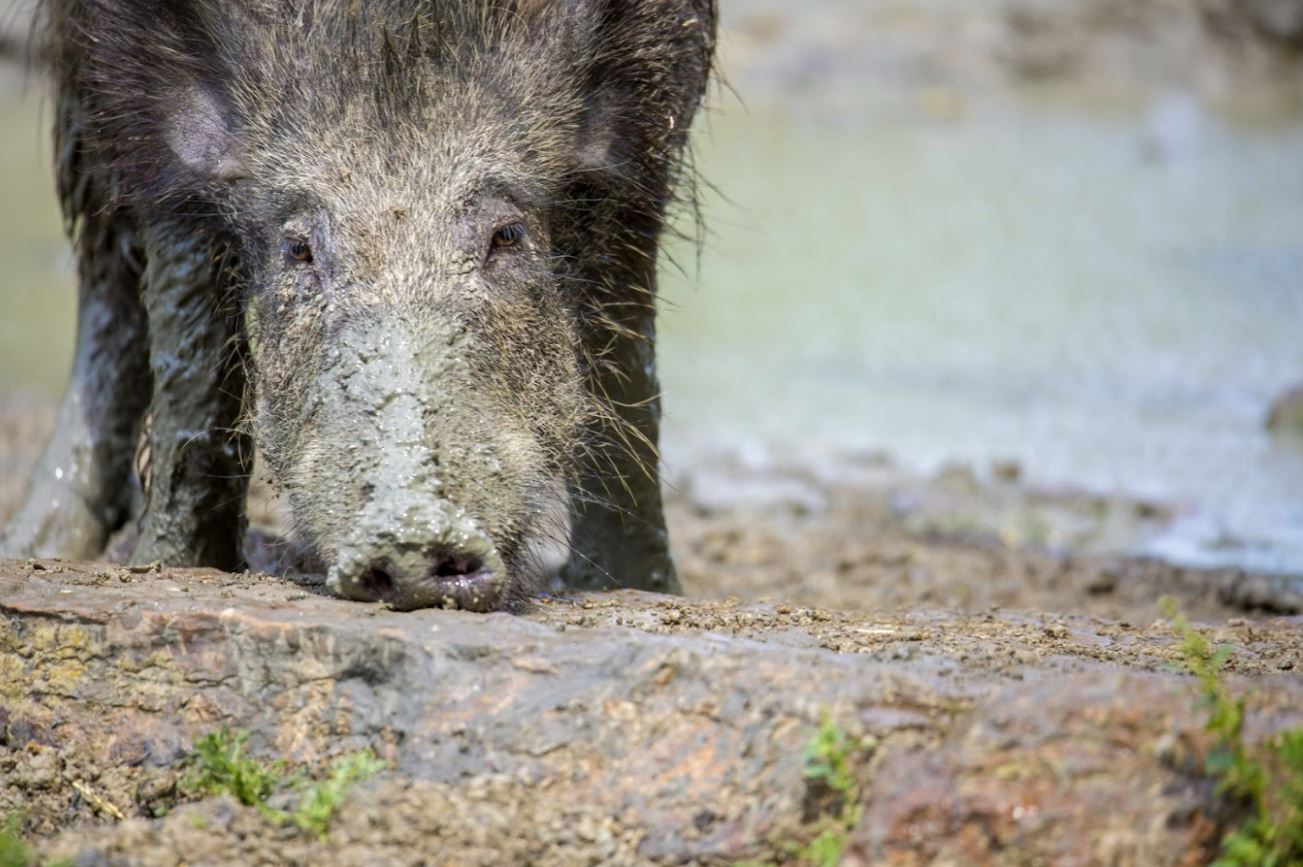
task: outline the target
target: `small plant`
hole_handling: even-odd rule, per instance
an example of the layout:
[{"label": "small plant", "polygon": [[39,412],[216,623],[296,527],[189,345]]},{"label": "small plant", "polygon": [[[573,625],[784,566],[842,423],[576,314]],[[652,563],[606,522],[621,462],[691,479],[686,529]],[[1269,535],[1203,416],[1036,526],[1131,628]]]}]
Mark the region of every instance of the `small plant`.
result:
[{"label": "small plant", "polygon": [[805,768],[803,773],[812,801],[825,807],[825,826],[799,853],[798,857],[803,862],[821,867],[834,867],[840,860],[850,832],[858,824],[862,810],[850,762],[856,754],[871,752],[876,746],[876,739],[857,740],[852,738],[824,710],[821,714],[819,726],[807,742],[804,751]]},{"label": "small plant", "polygon": [[[33,851],[22,835],[23,813],[19,810],[8,814],[0,824],[0,867],[27,867],[39,863]],[[72,862],[66,859],[62,859],[55,861],[45,862],[46,867],[71,867]]]},{"label": "small plant", "polygon": [[297,826],[320,837],[325,836],[349,789],[383,769],[387,764],[375,756],[371,750],[367,749],[343,758],[333,763],[329,774],[325,780],[307,787],[298,807],[290,817]]},{"label": "small plant", "polygon": [[850,794],[854,783],[850,770],[851,738],[833,721],[825,710],[820,717],[820,725],[806,744],[803,752],[805,767],[803,775],[807,782],[820,783],[832,792],[844,797]]},{"label": "small plant", "polygon": [[[193,794],[230,794],[243,805],[256,808],[269,820],[279,825],[291,822],[305,831],[324,837],[350,789],[385,767],[386,763],[378,758],[368,749],[347,756],[333,763],[326,778],[316,783],[305,783],[306,774],[301,769],[290,775],[285,761],[268,763],[243,755],[243,749],[249,733],[234,733],[223,729],[199,739],[189,760],[191,769],[182,782],[182,791]],[[303,790],[299,805],[293,812],[273,808],[267,802],[275,791],[293,785]]]},{"label": "small plant", "polygon": [[842,854],[846,844],[849,831],[853,828],[853,822],[845,826],[827,828],[808,843],[801,855],[801,861],[821,867],[835,867],[840,863]]},{"label": "small plant", "polygon": [[248,737],[248,732],[233,733],[228,729],[224,728],[196,740],[194,752],[190,758],[190,770],[182,780],[181,787],[186,793],[213,794],[230,794],[244,806],[265,807],[266,800],[283,780],[285,763],[280,762],[268,764],[242,754]]},{"label": "small plant", "polygon": [[30,848],[21,835],[22,821],[22,815],[18,811],[8,815],[0,825],[0,867],[27,867],[33,860]]},{"label": "small plant", "polygon": [[1212,867],[1303,867],[1303,728],[1297,727],[1278,733],[1252,752],[1243,743],[1245,699],[1229,697],[1221,673],[1232,651],[1226,645],[1214,649],[1203,635],[1192,627],[1169,598],[1159,604],[1181,641],[1180,650],[1186,666],[1199,682],[1202,702],[1210,713],[1204,729],[1214,737],[1214,744],[1206,762],[1206,772],[1217,781],[1217,791],[1246,805],[1251,813],[1243,826],[1227,833],[1222,842],[1222,852]]}]

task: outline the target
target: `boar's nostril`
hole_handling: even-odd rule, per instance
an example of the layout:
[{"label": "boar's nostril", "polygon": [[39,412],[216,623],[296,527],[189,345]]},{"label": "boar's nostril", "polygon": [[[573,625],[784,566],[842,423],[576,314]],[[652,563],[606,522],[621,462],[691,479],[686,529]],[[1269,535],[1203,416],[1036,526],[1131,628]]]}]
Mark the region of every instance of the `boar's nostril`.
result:
[{"label": "boar's nostril", "polygon": [[505,600],[512,578],[492,540],[467,517],[449,504],[436,500],[434,504],[418,501],[404,512],[406,523],[396,528],[364,514],[358,529],[359,542],[345,539],[327,581],[331,591],[357,601],[380,602],[398,612],[433,607],[455,608],[479,612],[493,611]]},{"label": "boar's nostril", "polygon": [[390,571],[383,566],[377,565],[367,570],[361,577],[361,583],[368,594],[377,599],[384,599],[392,594],[394,587],[394,580]]},{"label": "boar's nostril", "polygon": [[442,550],[435,553],[429,573],[430,578],[441,579],[473,575],[484,569],[484,562],[479,556],[450,550]]}]

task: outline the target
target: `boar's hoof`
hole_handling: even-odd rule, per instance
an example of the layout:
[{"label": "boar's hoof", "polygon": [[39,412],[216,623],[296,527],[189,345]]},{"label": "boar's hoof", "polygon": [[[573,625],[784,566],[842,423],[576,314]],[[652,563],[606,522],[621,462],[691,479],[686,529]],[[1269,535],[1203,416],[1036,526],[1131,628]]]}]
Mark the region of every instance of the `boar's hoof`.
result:
[{"label": "boar's hoof", "polygon": [[30,498],[29,505],[12,518],[7,526],[0,524],[0,557],[22,558],[33,557],[41,558],[56,557],[75,559],[90,559],[100,555],[110,530],[93,508],[73,492],[65,491],[63,496],[57,500],[58,494],[43,497],[41,491]]}]

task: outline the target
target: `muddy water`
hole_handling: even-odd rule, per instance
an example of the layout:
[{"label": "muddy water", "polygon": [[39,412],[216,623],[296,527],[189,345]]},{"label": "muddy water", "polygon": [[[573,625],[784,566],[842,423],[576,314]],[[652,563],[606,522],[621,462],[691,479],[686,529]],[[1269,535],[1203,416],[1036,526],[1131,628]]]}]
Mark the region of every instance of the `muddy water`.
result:
[{"label": "muddy water", "polygon": [[0,68],[0,395],[19,389],[55,395],[62,386],[70,367],[75,305],[72,259],[62,233],[49,157],[47,106],[24,88],[22,80],[9,69]]},{"label": "muddy water", "polygon": [[[722,97],[697,138],[700,171],[718,190],[704,195],[708,234],[699,259],[689,244],[675,248],[682,272],[668,268],[661,343],[667,411],[666,453],[672,468],[715,446],[826,461],[847,450],[885,449],[924,470],[952,460],[1018,459],[1032,481],[1153,497],[1184,504],[1183,517],[1152,549],[1185,560],[1241,563],[1258,569],[1303,571],[1303,445],[1267,437],[1261,426],[1270,399],[1303,373],[1303,127],[1283,121],[1253,128],[1229,124],[1180,93],[1105,110],[1084,101],[1028,97],[968,104],[955,93],[848,96],[835,112],[795,112],[777,102]],[[0,92],[0,393],[24,390],[55,395],[66,374],[72,327],[71,269],[53,201],[39,104],[10,87]]]},{"label": "muddy water", "polygon": [[1303,443],[1272,440],[1261,429],[1271,399],[1303,373],[1303,126],[1235,127],[1178,92],[1146,104],[1102,111],[1079,102],[1030,98],[968,106],[944,96],[942,117],[932,105],[865,101],[853,121],[800,117],[768,104],[742,110],[729,100],[699,139],[702,172],[721,192],[706,194],[707,242],[699,266],[687,253],[687,278],[672,278],[661,329],[670,450],[746,443],[759,454],[794,451],[818,458],[849,449],[883,448],[924,469],[952,460],[1017,459],[1032,480],[1179,501],[1184,516],[1152,549],[1185,560],[1244,563],[1262,569],[1303,570]]}]

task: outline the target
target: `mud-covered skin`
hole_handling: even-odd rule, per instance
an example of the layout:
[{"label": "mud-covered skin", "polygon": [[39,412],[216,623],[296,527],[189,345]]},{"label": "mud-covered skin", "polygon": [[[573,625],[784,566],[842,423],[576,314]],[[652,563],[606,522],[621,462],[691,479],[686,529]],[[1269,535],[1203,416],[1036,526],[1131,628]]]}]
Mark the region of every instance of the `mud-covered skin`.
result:
[{"label": "mud-covered skin", "polygon": [[105,178],[87,170],[82,142],[83,118],[78,96],[66,88],[61,91],[56,125],[56,164],[60,197],[78,255],[78,325],[73,369],[54,432],[33,477],[25,504],[0,532],[0,555],[94,557],[101,552],[109,535],[128,518],[133,488],[130,481],[137,440],[149,404],[150,380],[146,342],[147,325],[139,291],[141,252],[139,242],[123,213],[103,210]]},{"label": "mud-covered skin", "polygon": [[[686,133],[704,90],[713,49],[715,9],[711,0],[455,2],[254,2],[146,3],[141,0],[53,0],[44,5],[61,92],[80,102],[89,118],[78,145],[87,155],[82,177],[100,181],[102,201],[71,204],[70,218],[109,204],[144,244],[143,290],[153,385],[146,497],[134,560],[235,567],[239,562],[248,442],[238,430],[246,367],[253,386],[252,431],[291,509],[298,544],[341,595],[409,608],[445,603],[482,610],[506,605],[560,568],[576,586],[678,590],[662,517],[656,451],[659,411],[653,344],[656,255],[667,208],[676,194]],[[97,532],[73,551],[49,545],[39,553],[93,554],[106,533]],[[129,490],[129,468],[115,468],[103,490]],[[21,538],[9,553],[37,553]]]},{"label": "mud-covered skin", "polygon": [[[134,284],[138,276],[117,256],[91,256],[81,259],[76,353],[72,376],[59,413],[59,421],[38,468],[25,505],[0,534],[0,554],[36,556],[97,557],[110,533],[126,520],[131,500],[130,474],[138,430],[148,401],[149,383],[144,348],[144,320]],[[115,235],[88,228],[81,247],[114,244]]]},{"label": "mud-covered skin", "polygon": [[145,240],[146,264],[143,297],[149,324],[149,360],[152,376],[151,422],[147,434],[149,460],[147,498],[132,562],[206,565],[232,570],[240,568],[245,524],[243,510],[252,447],[246,434],[237,429],[245,383],[240,357],[238,278],[226,241],[218,236],[192,234],[173,224],[160,222],[147,226]]}]

